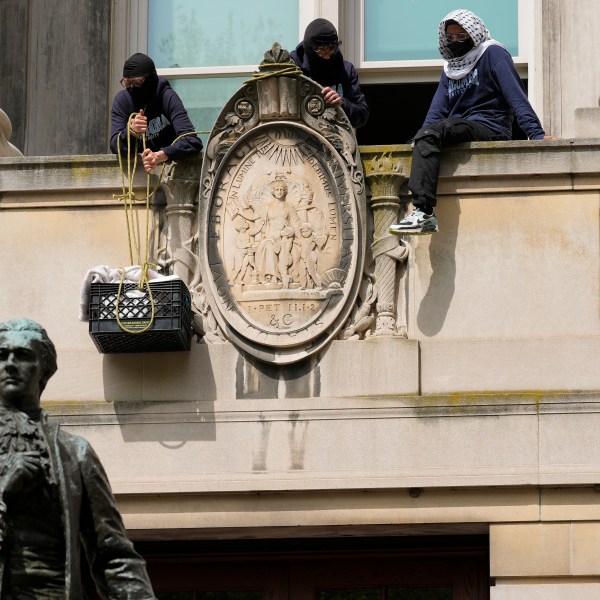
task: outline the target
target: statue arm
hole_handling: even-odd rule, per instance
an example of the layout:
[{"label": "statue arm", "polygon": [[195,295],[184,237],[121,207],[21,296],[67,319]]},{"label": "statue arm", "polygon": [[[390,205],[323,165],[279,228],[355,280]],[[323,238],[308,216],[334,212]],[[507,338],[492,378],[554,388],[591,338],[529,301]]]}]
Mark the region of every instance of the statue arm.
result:
[{"label": "statue arm", "polygon": [[146,571],[145,562],[136,551],[128,538],[105,472],[96,454],[86,441],[81,440],[84,446],[80,460],[81,480],[83,485],[80,530],[83,543],[95,583],[101,598],[107,600],[111,598],[133,598],[141,600],[151,600],[155,599]]}]

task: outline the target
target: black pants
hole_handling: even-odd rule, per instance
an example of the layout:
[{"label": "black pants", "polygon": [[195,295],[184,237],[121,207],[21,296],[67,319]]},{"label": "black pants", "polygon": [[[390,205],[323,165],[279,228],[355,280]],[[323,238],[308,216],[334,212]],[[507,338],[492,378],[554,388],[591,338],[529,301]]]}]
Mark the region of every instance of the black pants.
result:
[{"label": "black pants", "polygon": [[412,166],[408,186],[413,196],[412,201],[413,205],[428,212],[437,204],[437,187],[440,164],[441,148],[455,145],[463,142],[478,141],[489,141],[507,139],[502,135],[475,121],[457,118],[449,118],[420,129],[413,139],[414,144],[412,156]]}]

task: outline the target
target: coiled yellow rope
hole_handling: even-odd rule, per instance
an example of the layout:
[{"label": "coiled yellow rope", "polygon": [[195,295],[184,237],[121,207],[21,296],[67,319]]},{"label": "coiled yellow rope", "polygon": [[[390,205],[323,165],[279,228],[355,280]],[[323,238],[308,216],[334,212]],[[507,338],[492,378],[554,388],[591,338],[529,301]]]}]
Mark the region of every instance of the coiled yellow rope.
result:
[{"label": "coiled yellow rope", "polygon": [[[146,221],[145,252],[143,258],[140,252],[140,239],[139,222],[134,217],[133,207],[137,199],[133,190],[133,181],[137,165],[138,153],[134,153],[133,161],[127,160],[127,186],[125,180],[125,173],[119,140],[117,144],[119,168],[121,174],[122,194],[113,194],[113,198],[123,201],[127,230],[131,265],[139,264],[141,268],[137,287],[141,292],[146,287],[150,302],[151,310],[150,320],[144,328],[133,330],[125,326],[121,321],[119,313],[119,305],[125,274],[125,269],[121,267],[121,274],[116,303],[116,319],[119,326],[123,331],[132,334],[140,334],[150,329],[154,321],[155,315],[155,305],[148,277],[148,269],[152,266],[157,266],[149,261],[150,229],[150,201],[158,189],[166,164],[164,163],[156,185],[150,192],[150,173],[146,177],[146,193],[145,197]],[[138,113],[132,113],[129,117],[127,123],[127,155],[131,157],[131,122]],[[176,138],[173,143],[186,136],[210,133],[193,131],[184,133]],[[145,135],[142,134],[143,150],[147,149]],[[134,248],[137,262],[134,264]]]},{"label": "coiled yellow rope", "polygon": [[[132,113],[129,117],[127,123],[127,187],[125,181],[125,173],[121,151],[120,139],[117,144],[119,167],[121,175],[122,187],[122,194],[113,194],[113,197],[123,201],[127,230],[131,265],[137,264],[141,266],[140,276],[138,282],[138,289],[142,292],[145,285],[148,293],[151,307],[150,320],[143,329],[133,330],[125,326],[121,321],[119,307],[125,274],[125,269],[121,268],[121,275],[116,302],[116,319],[119,326],[123,331],[132,334],[139,334],[148,330],[153,325],[155,313],[154,301],[150,287],[147,273],[149,266],[149,245],[150,229],[149,225],[150,217],[150,199],[154,194],[157,188],[150,194],[150,177],[147,175],[145,200],[146,216],[146,227],[145,250],[143,262],[140,250],[140,241],[139,221],[135,219],[133,210],[136,199],[133,189],[133,181],[137,165],[138,155],[135,151],[133,161],[129,159],[131,152],[131,122],[137,113]],[[142,139],[144,151],[146,148],[145,135]],[[137,262],[134,264],[134,248]]]}]

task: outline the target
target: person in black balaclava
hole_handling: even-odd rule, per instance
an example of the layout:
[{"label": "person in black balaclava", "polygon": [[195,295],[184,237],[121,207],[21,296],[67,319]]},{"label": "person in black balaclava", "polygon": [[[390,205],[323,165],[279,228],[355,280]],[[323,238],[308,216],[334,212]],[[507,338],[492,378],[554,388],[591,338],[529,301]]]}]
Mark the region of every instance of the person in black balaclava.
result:
[{"label": "person in black balaclava", "polygon": [[[127,154],[127,125],[130,115],[134,114],[129,126],[129,134],[134,137],[132,145],[134,151],[143,152],[142,157],[143,166],[147,172],[151,172],[157,165],[171,159],[181,159],[199,153],[202,149],[202,142],[194,133],[175,141],[180,135],[195,131],[181,100],[166,79],[158,76],[153,60],[145,54],[136,53],[124,62],[122,84],[125,89],[117,93],[112,105],[111,150],[117,154],[119,143],[123,154]],[[146,147],[144,151],[143,137]]]},{"label": "person in black balaclava", "polygon": [[503,45],[493,39],[481,19],[469,10],[461,9],[451,12],[441,21],[438,31],[438,48],[445,61],[441,78],[424,123],[413,139],[412,167],[408,186],[411,193],[414,210],[397,224],[391,226],[388,232],[399,235],[431,234],[438,231],[438,223],[434,211],[437,201],[437,186],[442,148],[463,142],[478,141],[511,140],[513,118],[531,140],[555,139],[546,135],[538,118],[530,104],[510,54]]},{"label": "person in black balaclava", "polygon": [[[147,55],[141,53],[137,53],[132,56],[124,63],[123,72],[124,81],[129,83],[127,90],[133,99],[136,110],[144,109],[148,102],[154,95],[158,88],[158,77],[153,60]],[[134,79],[143,77],[145,81],[140,85],[136,87]]]},{"label": "person in black balaclava", "polygon": [[322,18],[313,21],[307,26],[303,40],[289,56],[303,72],[303,74],[324,86],[322,92],[326,104],[341,107],[348,117],[353,127],[358,128],[366,123],[369,113],[365,98],[361,91],[357,74],[353,64],[344,59],[339,49],[340,43],[336,29],[331,22]]}]

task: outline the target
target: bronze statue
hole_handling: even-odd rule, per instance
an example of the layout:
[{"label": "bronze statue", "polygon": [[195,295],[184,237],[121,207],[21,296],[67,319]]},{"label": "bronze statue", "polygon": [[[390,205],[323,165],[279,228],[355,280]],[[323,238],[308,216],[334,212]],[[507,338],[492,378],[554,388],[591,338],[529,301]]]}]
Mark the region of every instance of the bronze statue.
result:
[{"label": "bronze statue", "polygon": [[147,575],[144,561],[136,552],[127,536],[104,470],[98,458],[86,440],[62,431],[40,407],[40,395],[57,368],[55,347],[41,326],[33,321],[23,319],[0,323],[0,600],[80,600],[89,596],[82,584],[80,559],[82,543],[98,593],[104,599],[151,600],[155,598]]}]

